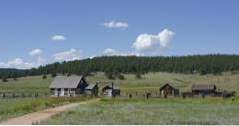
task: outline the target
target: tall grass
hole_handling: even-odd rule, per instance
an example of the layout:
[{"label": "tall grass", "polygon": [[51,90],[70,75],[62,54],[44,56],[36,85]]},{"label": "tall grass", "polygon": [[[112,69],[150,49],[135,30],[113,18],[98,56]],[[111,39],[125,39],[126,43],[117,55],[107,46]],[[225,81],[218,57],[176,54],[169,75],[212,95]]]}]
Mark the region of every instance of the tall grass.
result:
[{"label": "tall grass", "polygon": [[81,101],[88,99],[89,98],[78,98],[80,97],[72,98],[52,98],[48,97],[50,98],[36,98],[38,99],[32,98],[27,98],[9,99],[0,99],[0,121],[8,118],[17,116],[32,112],[48,108],[56,106],[67,103]]},{"label": "tall grass", "polygon": [[238,121],[239,113],[239,99],[234,100],[228,99],[224,100],[224,99],[207,98],[203,99],[153,99],[149,100],[129,99],[113,99],[115,100],[104,99],[97,103],[89,105],[82,105],[68,112],[63,113],[41,123],[42,124],[99,124],[161,124],[239,124],[239,119]]}]

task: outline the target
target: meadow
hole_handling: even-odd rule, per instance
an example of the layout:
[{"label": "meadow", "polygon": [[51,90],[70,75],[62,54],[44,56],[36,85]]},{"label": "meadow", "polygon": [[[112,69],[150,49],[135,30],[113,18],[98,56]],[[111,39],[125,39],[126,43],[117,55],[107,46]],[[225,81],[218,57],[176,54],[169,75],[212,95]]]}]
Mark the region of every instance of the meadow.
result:
[{"label": "meadow", "polygon": [[[109,99],[104,99],[96,104],[81,106],[69,112],[63,113],[43,123],[44,124],[179,124],[227,124],[239,124],[237,120],[239,116],[238,113],[239,107],[238,98],[231,99],[213,98],[208,98],[204,99],[200,98],[194,99],[183,99],[179,98],[171,99],[151,99],[147,100],[143,99],[135,99],[134,96],[132,100],[122,99],[117,99],[113,100]],[[181,91],[190,91],[192,83],[208,83],[217,85],[218,88],[230,91],[236,91],[238,97],[239,91],[239,73],[226,72],[221,75],[205,75],[191,74],[163,73],[159,72],[157,73],[150,73],[143,75],[141,79],[136,79],[134,75],[130,74],[124,75],[125,79],[123,80],[115,79],[117,80],[110,80],[105,77],[103,73],[98,73],[86,78],[89,83],[102,82],[98,84],[100,88],[109,82],[113,82],[121,88],[122,94],[137,92],[158,92],[160,87],[161,86],[166,83],[171,83]],[[68,103],[71,99],[51,99],[48,95],[41,97],[9,98],[0,98],[0,120],[4,120],[8,118],[17,116],[51,107],[54,105],[59,105],[64,103]],[[0,92],[22,92],[31,94],[35,92],[49,94],[49,85],[53,79],[49,75],[47,79],[42,79],[42,76],[35,76],[31,77],[26,77],[18,78],[16,81],[11,79],[7,82],[0,82]],[[76,100],[71,100],[71,102],[81,101],[86,99],[78,99]]]},{"label": "meadow", "polygon": [[147,100],[143,99],[103,99],[98,103],[87,105],[81,105],[74,109],[67,112],[62,113],[48,120],[41,122],[41,124],[51,124],[56,125],[61,124],[75,124],[73,125],[86,124],[90,125],[93,124],[147,124],[145,125],[154,124],[203,124],[207,125],[212,124],[239,124],[239,119],[238,121],[239,113],[239,98],[233,100],[229,99],[213,98],[209,98],[201,99],[203,98],[193,99],[186,99],[176,98],[174,99],[151,99]]}]

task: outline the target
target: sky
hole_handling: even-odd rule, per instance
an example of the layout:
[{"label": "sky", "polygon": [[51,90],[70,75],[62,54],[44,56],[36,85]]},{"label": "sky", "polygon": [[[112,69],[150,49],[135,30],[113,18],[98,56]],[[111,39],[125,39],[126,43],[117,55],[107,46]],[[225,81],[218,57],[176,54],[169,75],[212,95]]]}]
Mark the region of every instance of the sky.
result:
[{"label": "sky", "polygon": [[200,54],[213,54],[217,53],[224,54],[239,54],[239,1],[237,0],[149,0],[117,0],[119,1],[105,0],[40,0],[36,1],[32,0],[2,0],[0,3],[0,68],[15,68],[22,69],[35,67],[49,63],[67,61],[105,55],[126,55],[149,56],[176,56]]}]

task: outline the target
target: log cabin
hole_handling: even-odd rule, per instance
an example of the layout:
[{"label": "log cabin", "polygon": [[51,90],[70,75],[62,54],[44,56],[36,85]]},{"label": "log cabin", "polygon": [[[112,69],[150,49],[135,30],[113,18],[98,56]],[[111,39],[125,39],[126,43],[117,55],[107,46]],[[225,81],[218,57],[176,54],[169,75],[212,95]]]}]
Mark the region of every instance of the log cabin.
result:
[{"label": "log cabin", "polygon": [[167,83],[165,84],[162,86],[161,85],[160,92],[160,96],[166,98],[169,96],[179,96],[179,89],[178,89],[173,86],[172,85],[172,84]]}]

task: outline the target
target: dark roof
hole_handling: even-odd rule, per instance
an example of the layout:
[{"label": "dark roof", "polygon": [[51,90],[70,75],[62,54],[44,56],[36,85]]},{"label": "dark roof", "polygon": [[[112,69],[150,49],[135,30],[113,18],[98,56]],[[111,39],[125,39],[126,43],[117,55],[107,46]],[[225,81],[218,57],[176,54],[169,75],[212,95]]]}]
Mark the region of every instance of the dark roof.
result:
[{"label": "dark roof", "polygon": [[179,90],[173,86],[172,85],[172,84],[167,83],[165,84],[164,85],[160,87],[160,91],[161,90],[167,86],[169,86],[175,90]]},{"label": "dark roof", "polygon": [[68,76],[70,77],[62,76],[58,76],[56,77],[55,77],[53,82],[51,83],[50,88],[77,88],[78,85],[81,80],[82,80],[83,76]]},{"label": "dark roof", "polygon": [[92,89],[96,86],[98,85],[96,84],[90,84],[84,89],[88,89],[88,90]]},{"label": "dark roof", "polygon": [[216,89],[216,86],[215,85],[205,84],[196,84],[192,85],[192,90],[212,90]]},{"label": "dark roof", "polygon": [[103,89],[119,89],[117,90],[121,89],[119,87],[114,85],[113,88],[112,87],[111,83],[110,85],[105,85],[107,86],[103,87]]}]

